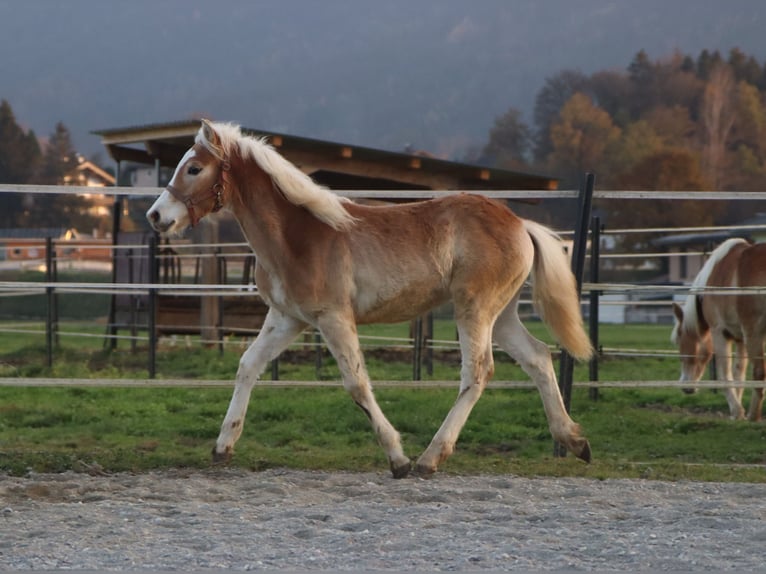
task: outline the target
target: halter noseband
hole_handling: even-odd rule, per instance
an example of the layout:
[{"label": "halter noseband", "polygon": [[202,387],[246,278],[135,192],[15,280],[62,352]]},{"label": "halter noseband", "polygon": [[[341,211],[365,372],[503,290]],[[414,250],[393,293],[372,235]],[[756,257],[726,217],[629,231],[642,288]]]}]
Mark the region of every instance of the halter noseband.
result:
[{"label": "halter noseband", "polygon": [[221,167],[218,179],[209,190],[197,194],[193,194],[186,196],[179,190],[170,184],[166,188],[175,199],[181,202],[186,206],[190,219],[192,228],[207,214],[206,212],[198,217],[195,212],[195,206],[212,197],[214,201],[213,207],[208,213],[213,213],[218,212],[223,206],[223,196],[226,190],[226,184],[228,184],[228,173],[231,169],[231,165],[227,158],[221,162]]}]

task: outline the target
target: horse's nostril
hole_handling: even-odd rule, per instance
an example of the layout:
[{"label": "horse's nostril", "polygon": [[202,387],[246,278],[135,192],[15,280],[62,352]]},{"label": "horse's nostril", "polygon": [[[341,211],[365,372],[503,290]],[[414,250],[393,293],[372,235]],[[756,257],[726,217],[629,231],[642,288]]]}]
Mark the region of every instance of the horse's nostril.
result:
[{"label": "horse's nostril", "polygon": [[149,214],[149,219],[154,223],[158,222],[160,216],[157,210],[151,210]]}]

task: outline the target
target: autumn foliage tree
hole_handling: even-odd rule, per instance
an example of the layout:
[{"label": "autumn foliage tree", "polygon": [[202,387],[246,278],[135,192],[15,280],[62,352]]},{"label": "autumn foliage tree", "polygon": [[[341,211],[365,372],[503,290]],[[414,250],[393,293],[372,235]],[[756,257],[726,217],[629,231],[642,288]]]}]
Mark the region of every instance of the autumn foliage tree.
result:
[{"label": "autumn foliage tree", "polygon": [[[732,49],[726,58],[718,52],[704,50],[696,57],[676,52],[654,61],[644,50],[638,52],[624,70],[599,71],[589,76],[573,70],[565,70],[549,78],[537,94],[532,135],[535,143],[532,161],[521,167],[549,173],[559,178],[561,187],[569,189],[577,186],[584,171],[594,171],[601,189],[748,191],[766,191],[766,67],[738,49]],[[630,221],[636,225],[643,222],[654,227],[662,223],[725,224],[741,220],[753,206],[743,201],[711,211],[680,202],[663,202],[660,210],[647,201],[599,206],[610,227]],[[501,157],[500,141],[495,139],[495,154]],[[521,119],[515,117],[516,131],[522,131]]]}]

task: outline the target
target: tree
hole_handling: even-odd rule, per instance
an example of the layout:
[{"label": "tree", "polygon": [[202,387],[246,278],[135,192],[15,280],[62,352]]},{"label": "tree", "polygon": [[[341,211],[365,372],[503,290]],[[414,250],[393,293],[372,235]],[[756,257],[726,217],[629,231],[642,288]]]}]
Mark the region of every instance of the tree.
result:
[{"label": "tree", "polygon": [[[51,227],[73,227],[88,228],[94,225],[95,219],[87,212],[88,204],[86,198],[73,194],[43,194],[34,196],[32,205],[18,221],[25,226]],[[77,154],[72,144],[69,129],[60,121],[45,147],[38,182],[47,185],[64,185],[77,181],[75,176],[78,163]]]},{"label": "tree", "polygon": [[664,146],[662,137],[658,135],[649,123],[643,119],[630,124],[622,131],[620,136],[608,150],[606,168],[601,170],[603,175],[600,179],[610,185],[618,181],[638,163],[647,157],[658,154]]},{"label": "tree", "polygon": [[[35,135],[33,131],[26,132],[18,125],[11,107],[7,101],[3,100],[0,104],[0,182],[12,184],[25,184],[30,183],[35,174],[40,161],[40,149]],[[24,199],[20,194],[0,193],[0,226],[7,227],[14,227],[17,219],[22,212]]]},{"label": "tree", "polygon": [[712,53],[705,49],[700,54],[697,61],[697,76],[704,81],[708,80],[712,69],[724,62],[720,54],[717,50]]},{"label": "tree", "polygon": [[539,163],[551,153],[553,147],[550,136],[550,127],[558,118],[563,106],[577,92],[588,93],[589,81],[587,77],[579,71],[565,70],[554,76],[547,78],[543,87],[537,94],[534,109],[534,122],[537,132],[535,146],[535,158]]},{"label": "tree", "polygon": [[521,111],[511,107],[506,113],[496,119],[489,135],[489,140],[482,152],[482,159],[500,167],[516,169],[525,167],[528,162],[528,157],[532,143],[532,133],[530,128],[521,118]]},{"label": "tree", "polygon": [[761,94],[754,85],[742,81],[737,85],[736,94],[736,120],[733,140],[739,145],[744,145],[751,149],[760,163],[766,162],[766,111]]},{"label": "tree", "polygon": [[76,152],[72,144],[69,130],[62,122],[58,122],[53,133],[50,137],[44,151],[39,183],[47,185],[61,185],[66,183],[73,175],[78,164]]},{"label": "tree", "polygon": [[576,93],[566,103],[562,109],[558,119],[550,128],[550,137],[553,148],[547,159],[547,164],[550,169],[560,174],[568,185],[576,185],[581,174],[586,171],[597,171],[604,159],[606,150],[619,139],[621,131],[613,122],[609,114],[594,105],[590,97],[582,93]]},{"label": "tree", "polygon": [[[730,155],[731,168],[727,176],[727,183],[734,189],[744,191],[763,191],[766,178],[766,108],[763,97],[754,85],[742,81],[737,85],[736,104],[736,119],[732,139]],[[729,203],[726,210],[728,221],[737,222],[747,218],[756,212],[763,209],[759,202],[744,200]]]},{"label": "tree", "polygon": [[686,147],[690,148],[694,145],[697,128],[696,124],[692,121],[689,109],[683,106],[676,105],[672,106],[657,106],[648,111],[643,118],[662,140],[664,147]]},{"label": "tree", "polygon": [[628,124],[631,120],[630,108],[633,97],[634,85],[623,71],[600,71],[592,75],[589,83],[595,103],[612,117],[616,124],[622,127]]},{"label": "tree", "polygon": [[[661,151],[643,159],[617,181],[618,188],[629,190],[664,191],[698,191],[710,189],[701,172],[697,158],[688,150],[675,148]],[[712,211],[707,202],[679,200],[623,200],[605,203],[604,209],[606,213],[607,225],[612,228],[632,228],[692,226],[712,225],[713,221]],[[625,234],[622,246],[627,248],[646,247],[645,242],[652,237],[639,234]]]},{"label": "tree", "polygon": [[693,72],[687,70],[688,64],[683,55],[677,52],[665,59],[652,62],[642,49],[635,57],[628,68],[628,75],[632,88],[627,105],[632,120],[640,119],[649,111],[654,108],[660,106],[672,107],[678,105],[692,109],[696,108],[697,103],[700,99],[703,85]]},{"label": "tree", "polygon": [[40,149],[34,131],[25,132],[17,123],[13,112],[9,103],[4,100],[0,104],[0,181],[6,183],[23,184],[30,183],[36,173],[40,159]]},{"label": "tree", "polygon": [[762,78],[762,69],[760,65],[753,56],[748,56],[738,48],[734,48],[730,51],[728,63],[734,75],[735,80],[739,82],[743,81],[756,87],[760,86]]},{"label": "tree", "polygon": [[734,125],[736,114],[736,88],[733,75],[729,66],[725,64],[719,64],[711,70],[708,81],[705,87],[700,116],[700,121],[702,130],[703,168],[707,178],[717,190],[721,187],[725,165],[727,146]]}]

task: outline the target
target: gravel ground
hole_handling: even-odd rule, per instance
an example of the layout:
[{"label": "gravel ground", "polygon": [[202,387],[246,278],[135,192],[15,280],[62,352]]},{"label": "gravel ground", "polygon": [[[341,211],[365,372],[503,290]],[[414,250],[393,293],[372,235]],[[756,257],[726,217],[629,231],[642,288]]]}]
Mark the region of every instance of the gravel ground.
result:
[{"label": "gravel ground", "polygon": [[763,570],[766,538],[766,485],[620,480],[599,481],[576,478],[521,478],[510,476],[436,476],[430,480],[409,478],[397,481],[382,473],[330,473],[278,470],[254,473],[229,468],[206,471],[176,471],[100,476],[72,473],[0,478],[0,570],[310,570],[437,571],[493,570],[642,571]]}]

